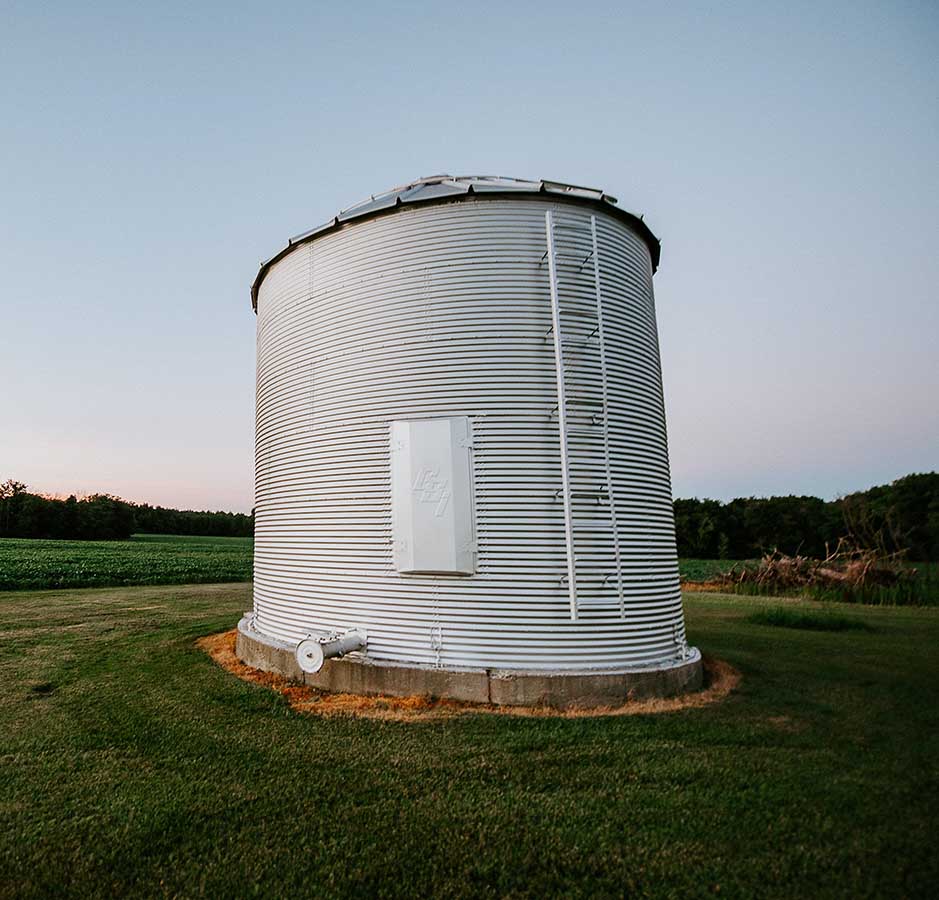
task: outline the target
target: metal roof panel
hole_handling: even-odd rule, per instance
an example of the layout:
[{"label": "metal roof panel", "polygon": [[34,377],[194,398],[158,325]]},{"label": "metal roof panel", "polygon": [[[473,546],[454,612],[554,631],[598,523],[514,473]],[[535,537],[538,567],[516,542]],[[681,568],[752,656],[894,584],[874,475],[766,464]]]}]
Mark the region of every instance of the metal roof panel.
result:
[{"label": "metal roof panel", "polygon": [[523,193],[556,195],[584,202],[601,204],[618,217],[632,224],[649,247],[654,272],[659,265],[660,242],[640,217],[625,211],[617,206],[617,199],[597,188],[586,187],[548,180],[532,180],[490,175],[456,176],[439,174],[422,178],[369,197],[340,211],[335,217],[322,225],[291,238],[286,247],[261,264],[251,288],[252,305],[256,310],[258,289],[269,267],[296,246],[351,221],[383,213],[403,204],[442,202],[475,194],[502,195]]}]

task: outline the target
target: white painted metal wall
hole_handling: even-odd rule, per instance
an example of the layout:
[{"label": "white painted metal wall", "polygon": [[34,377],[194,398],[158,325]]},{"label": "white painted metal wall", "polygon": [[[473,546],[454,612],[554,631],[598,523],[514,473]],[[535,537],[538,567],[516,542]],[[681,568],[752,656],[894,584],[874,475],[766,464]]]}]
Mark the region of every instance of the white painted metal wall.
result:
[{"label": "white painted metal wall", "polygon": [[[348,224],[296,247],[267,270],[258,292],[255,626],[262,634],[296,643],[311,632],[360,626],[368,632],[368,656],[377,662],[546,670],[609,669],[676,659],[684,643],[649,247],[627,224],[602,209],[559,198],[520,197],[464,199],[439,205],[417,205]],[[409,575],[396,572],[392,543],[389,431],[392,420],[455,416],[471,417],[477,572],[466,576]],[[601,287],[609,455],[600,428],[572,447],[571,488],[577,514],[609,519],[610,511],[590,494],[609,462],[617,527],[581,540],[576,571],[578,614],[572,621],[569,592],[549,274],[546,263],[545,211],[550,210],[561,234],[559,284],[569,306],[595,303],[597,277]],[[584,396],[603,397],[603,383],[589,359],[568,376]],[[591,253],[591,216],[595,216],[598,270],[578,259]]]}]

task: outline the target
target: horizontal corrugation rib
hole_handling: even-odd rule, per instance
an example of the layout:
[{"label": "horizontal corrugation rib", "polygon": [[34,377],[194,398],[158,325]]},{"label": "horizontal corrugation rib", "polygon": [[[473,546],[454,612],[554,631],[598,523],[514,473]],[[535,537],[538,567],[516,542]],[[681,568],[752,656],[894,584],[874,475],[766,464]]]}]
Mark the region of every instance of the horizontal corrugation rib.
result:
[{"label": "horizontal corrugation rib", "polygon": [[[570,621],[566,566],[556,388],[545,254],[544,201],[519,198],[409,208],[321,235],[273,264],[260,287],[258,315],[255,591],[255,626],[261,633],[295,643],[311,631],[360,625],[369,632],[369,655],[374,661],[497,668],[566,669],[613,668],[675,658],[684,639],[649,250],[641,239],[613,215],[597,214],[608,381],[608,425],[626,615],[621,617],[609,574],[616,566],[602,505],[577,504],[579,621]],[[395,418],[471,416],[478,565],[474,576],[400,576],[393,567],[391,539],[389,424]],[[593,492],[605,477],[602,442],[587,434],[571,438],[573,491]],[[568,273],[566,305],[595,309],[591,270],[579,271]],[[588,358],[572,376],[579,397],[596,400],[602,396],[601,374]],[[589,213],[561,200],[552,206],[562,218],[589,230]],[[570,410],[570,428],[577,428],[578,413]]]}]

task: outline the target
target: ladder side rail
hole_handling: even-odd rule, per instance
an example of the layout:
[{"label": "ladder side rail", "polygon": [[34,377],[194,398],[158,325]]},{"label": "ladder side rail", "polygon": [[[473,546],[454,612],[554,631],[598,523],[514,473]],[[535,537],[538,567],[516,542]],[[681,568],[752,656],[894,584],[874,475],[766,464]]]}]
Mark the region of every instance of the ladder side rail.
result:
[{"label": "ladder side rail", "polygon": [[609,404],[605,339],[603,324],[602,293],[598,248],[596,216],[591,214],[591,226],[592,252],[597,311],[597,322],[603,403],[602,434],[605,469],[609,499],[617,580],[617,591],[619,598],[621,618],[625,618],[625,602],[623,590],[623,575],[615,499],[610,458],[609,429],[608,425],[609,413]]},{"label": "ladder side rail", "polygon": [[553,216],[551,210],[545,211],[548,271],[551,301],[558,402],[558,416],[565,529],[568,581],[571,621],[577,621],[578,613],[572,502],[571,494],[567,434],[566,400],[560,307],[556,266]]}]

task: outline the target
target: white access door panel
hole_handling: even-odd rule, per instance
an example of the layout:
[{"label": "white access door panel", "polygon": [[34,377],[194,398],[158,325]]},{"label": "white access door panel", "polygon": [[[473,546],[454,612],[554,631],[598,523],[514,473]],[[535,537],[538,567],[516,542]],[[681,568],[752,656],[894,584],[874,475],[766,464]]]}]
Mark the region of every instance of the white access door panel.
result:
[{"label": "white access door panel", "polygon": [[400,572],[408,574],[472,574],[475,570],[475,547],[473,513],[470,422],[467,416],[446,418],[392,421],[391,430],[392,523],[395,568]]}]

